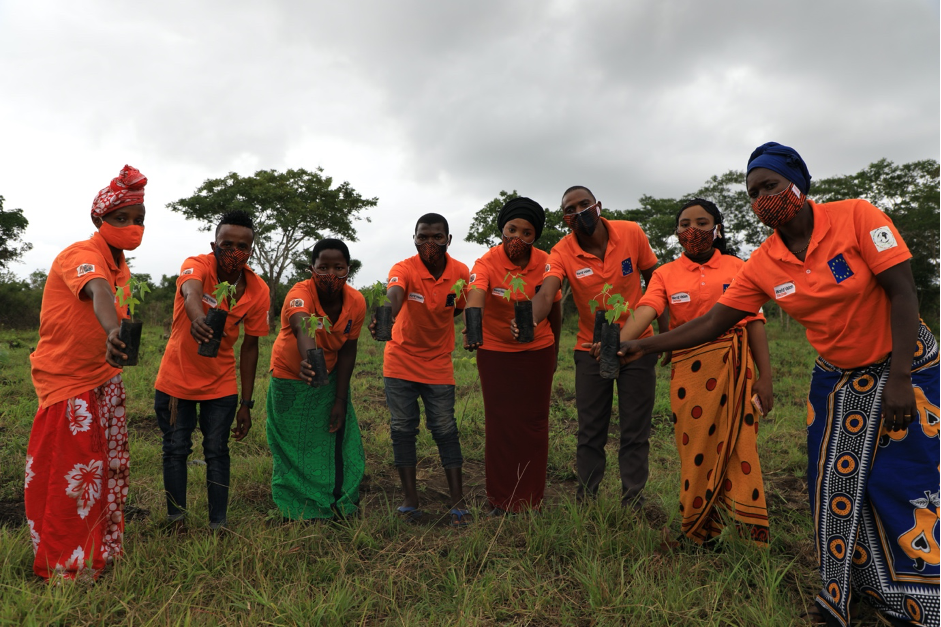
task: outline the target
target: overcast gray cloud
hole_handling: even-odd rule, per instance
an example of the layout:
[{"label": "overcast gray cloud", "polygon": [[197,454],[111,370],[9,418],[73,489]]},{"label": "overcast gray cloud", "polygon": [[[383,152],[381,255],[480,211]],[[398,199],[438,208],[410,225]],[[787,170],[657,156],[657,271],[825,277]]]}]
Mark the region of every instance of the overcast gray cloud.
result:
[{"label": "overcast gray cloud", "polygon": [[[22,207],[32,223],[26,237],[36,246],[18,272],[47,267],[62,248],[92,231],[86,215],[92,198],[127,161],[149,175],[147,233],[134,268],[157,276],[176,273],[182,258],[208,249],[208,236],[163,206],[190,193],[206,178],[265,168],[318,167],[380,201],[351,251],[365,263],[361,282],[383,277],[393,262],[412,253],[408,237],[415,217],[429,210],[450,218],[456,242],[462,239],[473,213],[502,189],[516,189],[554,207],[563,189],[575,182],[591,186],[609,207],[631,207],[642,194],[677,196],[694,190],[710,175],[741,167],[755,145],[774,139],[800,150],[815,177],[853,172],[884,156],[899,162],[939,157],[939,19],[937,3],[924,0],[762,3],[752,1],[490,2],[195,2],[128,3],[47,1],[0,2],[0,189],[8,207]],[[451,253],[470,264],[481,250],[458,242]]]}]

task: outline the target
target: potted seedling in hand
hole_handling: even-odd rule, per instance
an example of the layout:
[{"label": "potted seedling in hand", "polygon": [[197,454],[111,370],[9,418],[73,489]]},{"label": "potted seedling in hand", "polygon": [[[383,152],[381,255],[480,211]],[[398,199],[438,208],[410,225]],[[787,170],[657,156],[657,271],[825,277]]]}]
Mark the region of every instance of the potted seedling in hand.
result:
[{"label": "potted seedling in hand", "polygon": [[375,332],[375,340],[384,342],[392,340],[392,307],[387,295],[386,287],[380,280],[362,291],[367,303],[368,307],[374,310],[376,323]]},{"label": "potted seedling in hand", "polygon": [[526,283],[521,274],[508,272],[503,281],[508,286],[503,293],[503,297],[508,301],[513,300],[513,293],[521,294],[525,299],[518,299],[514,301],[515,320],[518,331],[517,341],[522,344],[534,341],[534,324],[532,302],[525,292]]},{"label": "potted seedling in hand", "polygon": [[118,305],[122,308],[126,307],[129,318],[122,319],[119,334],[119,340],[125,344],[124,352],[127,356],[127,360],[116,358],[117,363],[122,366],[131,366],[138,365],[142,328],[142,322],[133,320],[135,310],[144,298],[144,295],[151,290],[146,282],[131,276],[126,286],[120,288],[117,295]]},{"label": "potted seedling in hand", "polygon": [[595,316],[597,333],[599,313],[602,319],[600,337],[593,338],[593,343],[599,341],[601,345],[600,350],[600,373],[603,378],[610,379],[616,379],[620,370],[620,362],[617,354],[620,343],[620,326],[617,322],[624,313],[629,311],[628,304],[620,294],[611,294],[612,285],[606,283],[599,294],[588,303]]},{"label": "potted seedling in hand", "polygon": [[324,353],[322,348],[317,347],[316,336],[316,331],[322,327],[327,333],[331,332],[331,322],[327,316],[316,316],[312,315],[303,321],[303,327],[308,336],[313,340],[315,348],[307,349],[306,354],[306,360],[310,368],[314,373],[313,379],[307,383],[314,387],[321,387],[329,384],[329,374],[327,370]]},{"label": "potted seedling in hand", "polygon": [[[464,311],[466,331],[466,343],[469,345],[483,345],[482,326],[482,309],[479,307],[466,307]],[[455,294],[455,301],[462,296],[466,299],[466,292],[467,282],[463,279],[458,279],[451,288],[451,292]],[[475,285],[470,289],[478,289]]]},{"label": "potted seedling in hand", "polygon": [[236,305],[236,286],[224,281],[215,286],[213,296],[216,302],[215,306],[210,309],[206,315],[205,322],[212,330],[212,338],[206,342],[200,344],[198,350],[200,356],[213,358],[217,357],[223,335],[228,314],[228,311],[221,309],[221,305],[227,300],[229,304],[228,310],[231,311]]}]

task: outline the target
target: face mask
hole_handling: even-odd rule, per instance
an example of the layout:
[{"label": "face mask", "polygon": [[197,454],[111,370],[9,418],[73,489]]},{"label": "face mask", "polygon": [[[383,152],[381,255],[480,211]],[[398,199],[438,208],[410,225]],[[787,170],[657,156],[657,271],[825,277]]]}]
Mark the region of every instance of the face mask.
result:
[{"label": "face mask", "polygon": [[566,223],[573,232],[580,232],[587,236],[591,236],[595,229],[600,218],[600,211],[599,202],[578,213],[565,215],[563,218]]},{"label": "face mask", "polygon": [[447,245],[441,245],[431,241],[427,241],[416,246],[419,256],[424,263],[428,265],[436,265],[444,256],[447,250]]},{"label": "face mask", "polygon": [[139,225],[133,225],[122,227],[116,227],[103,220],[99,232],[105,241],[111,246],[117,249],[126,250],[133,250],[140,246],[143,237],[144,227]]},{"label": "face mask", "polygon": [[335,274],[325,273],[323,274],[314,272],[313,277],[318,293],[323,298],[331,298],[342,290],[346,282],[348,275],[340,276]]},{"label": "face mask", "polygon": [[795,184],[791,183],[791,185],[783,191],[773,195],[759,196],[752,201],[752,209],[760,221],[767,226],[774,229],[792,220],[804,205],[806,196],[799,190]]},{"label": "face mask", "polygon": [[715,239],[715,229],[711,230],[704,230],[694,227],[690,227],[685,230],[676,234],[681,245],[688,254],[693,255],[697,255],[705,252],[711,248]]},{"label": "face mask", "polygon": [[234,249],[223,249],[215,245],[214,252],[219,268],[228,273],[233,273],[239,271],[245,264],[250,256],[250,252]]},{"label": "face mask", "polygon": [[533,244],[528,242],[523,241],[520,237],[509,237],[503,236],[503,245],[505,253],[509,259],[514,260],[522,258],[527,255]]}]

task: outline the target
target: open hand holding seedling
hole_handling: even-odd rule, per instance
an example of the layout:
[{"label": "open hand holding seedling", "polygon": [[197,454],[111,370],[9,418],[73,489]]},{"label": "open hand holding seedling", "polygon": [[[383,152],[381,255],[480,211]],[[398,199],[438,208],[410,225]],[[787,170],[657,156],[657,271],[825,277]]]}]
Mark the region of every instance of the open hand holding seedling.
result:
[{"label": "open hand holding seedling", "polygon": [[127,346],[119,340],[120,328],[119,326],[112,329],[108,334],[106,342],[106,353],[105,358],[107,363],[114,367],[123,367],[122,363],[126,362],[128,356],[122,350]]}]

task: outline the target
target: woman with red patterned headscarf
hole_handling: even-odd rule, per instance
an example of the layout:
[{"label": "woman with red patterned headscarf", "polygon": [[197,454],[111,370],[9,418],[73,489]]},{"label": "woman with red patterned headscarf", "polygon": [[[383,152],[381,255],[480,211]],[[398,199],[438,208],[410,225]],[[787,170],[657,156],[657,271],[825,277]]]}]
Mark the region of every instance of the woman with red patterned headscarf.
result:
[{"label": "woman with red patterned headscarf", "polygon": [[39,403],[27,450],[25,485],[26,514],[34,551],[34,573],[46,579],[96,578],[107,564],[121,554],[124,525],[123,511],[128,491],[128,453],[124,389],[119,361],[126,359],[119,336],[120,319],[127,316],[117,305],[116,290],[126,288],[130,275],[123,251],[136,249],[142,241],[145,212],[143,201],[146,178],[137,169],[126,165],[108,187],[100,190],[92,205],[91,218],[98,231],[89,239],[70,245],[54,259],[44,290],[40,320],[40,341],[31,356],[31,372]]}]

